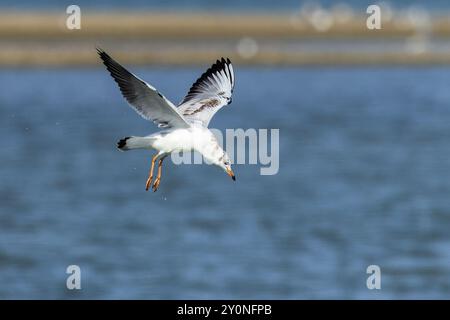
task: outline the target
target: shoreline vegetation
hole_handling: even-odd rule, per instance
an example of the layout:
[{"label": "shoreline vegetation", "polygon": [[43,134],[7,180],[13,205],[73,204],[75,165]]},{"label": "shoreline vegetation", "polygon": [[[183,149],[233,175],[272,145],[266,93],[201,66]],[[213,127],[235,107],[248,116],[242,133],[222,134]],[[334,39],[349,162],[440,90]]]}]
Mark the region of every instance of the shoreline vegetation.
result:
[{"label": "shoreline vegetation", "polygon": [[383,18],[381,30],[370,30],[365,26],[368,15],[340,12],[307,12],[245,15],[241,14],[189,13],[125,12],[93,13],[81,13],[81,30],[69,30],[66,26],[67,14],[50,12],[0,12],[0,66],[6,67],[51,66],[57,67],[99,65],[95,47],[102,47],[123,63],[141,65],[151,64],[166,65],[180,65],[207,64],[221,56],[229,56],[236,64],[263,65],[348,65],[411,64],[416,65],[439,64],[450,64],[450,46],[446,44],[450,38],[450,14],[436,14],[431,16],[423,12],[404,13]]}]

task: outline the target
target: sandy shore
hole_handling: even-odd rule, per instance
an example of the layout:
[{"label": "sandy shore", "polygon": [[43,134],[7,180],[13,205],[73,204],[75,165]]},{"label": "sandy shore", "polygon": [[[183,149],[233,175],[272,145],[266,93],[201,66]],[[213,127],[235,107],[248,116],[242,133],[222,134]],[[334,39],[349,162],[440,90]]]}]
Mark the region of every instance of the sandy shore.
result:
[{"label": "sandy shore", "polygon": [[[331,15],[326,19],[312,20],[303,14],[253,15],[231,15],[204,13],[175,14],[163,13],[82,13],[81,30],[69,30],[66,26],[66,13],[32,13],[2,12],[0,18],[0,66],[57,66],[98,64],[94,48],[99,45],[116,54],[123,62],[137,64],[201,64],[208,63],[220,56],[229,56],[238,64],[295,65],[409,64],[450,64],[450,53],[433,50],[429,43],[435,39],[446,39],[450,37],[450,18],[446,15],[437,16],[419,23],[410,17],[399,16],[388,21],[383,21],[381,30],[369,30],[366,26],[365,16],[347,16]],[[316,41],[327,44],[332,43],[349,42],[347,49],[335,51],[331,48],[318,45],[310,50],[302,50],[302,43],[307,41]],[[399,43],[408,42],[404,48],[392,50],[384,47],[384,39]],[[367,42],[380,43],[376,50],[359,50],[367,47]]]}]

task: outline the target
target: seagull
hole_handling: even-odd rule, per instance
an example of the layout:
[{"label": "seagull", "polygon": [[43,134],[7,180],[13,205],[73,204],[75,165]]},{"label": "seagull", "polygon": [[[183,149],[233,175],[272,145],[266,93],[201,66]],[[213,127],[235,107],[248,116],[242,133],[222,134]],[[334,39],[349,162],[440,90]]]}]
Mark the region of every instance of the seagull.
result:
[{"label": "seagull", "polygon": [[198,78],[182,101],[176,106],[156,89],[130,72],[107,54],[104,50],[97,48],[97,52],[109,72],[119,87],[122,94],[131,107],[143,118],[154,122],[162,130],[144,137],[134,136],[126,137],[117,142],[117,146],[120,150],[125,151],[135,149],[147,149],[156,151],[151,160],[151,164],[146,184],[146,191],[148,191],[153,179],[153,173],[156,161],[158,161],[157,175],[152,186],[153,192],[157,191],[160,184],[163,160],[173,152],[186,152],[197,151],[210,163],[223,169],[232,179],[236,180],[228,154],[222,149],[214,135],[208,128],[209,122],[216,112],[224,106],[231,104],[235,80],[232,64],[230,60],[222,58],[218,60]]}]

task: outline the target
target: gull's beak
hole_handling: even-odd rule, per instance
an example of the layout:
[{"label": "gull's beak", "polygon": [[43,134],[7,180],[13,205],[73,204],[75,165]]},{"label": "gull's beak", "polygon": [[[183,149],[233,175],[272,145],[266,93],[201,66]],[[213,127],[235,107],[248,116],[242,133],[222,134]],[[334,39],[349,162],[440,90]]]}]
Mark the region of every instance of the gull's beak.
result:
[{"label": "gull's beak", "polygon": [[233,180],[234,182],[236,179],[236,178],[234,174],[234,173],[231,168],[227,168],[226,171],[226,172]]}]

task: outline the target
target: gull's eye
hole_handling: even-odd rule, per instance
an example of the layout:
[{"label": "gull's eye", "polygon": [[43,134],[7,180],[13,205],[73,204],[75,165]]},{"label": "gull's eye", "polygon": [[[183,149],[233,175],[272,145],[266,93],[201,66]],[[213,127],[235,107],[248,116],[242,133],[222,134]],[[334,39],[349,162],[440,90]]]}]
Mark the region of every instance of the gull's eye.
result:
[{"label": "gull's eye", "polygon": [[232,98],[231,97],[226,100],[228,100],[228,104],[231,104],[232,102]]}]

